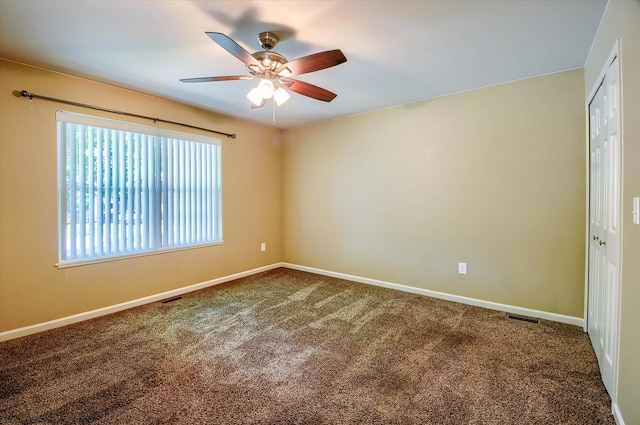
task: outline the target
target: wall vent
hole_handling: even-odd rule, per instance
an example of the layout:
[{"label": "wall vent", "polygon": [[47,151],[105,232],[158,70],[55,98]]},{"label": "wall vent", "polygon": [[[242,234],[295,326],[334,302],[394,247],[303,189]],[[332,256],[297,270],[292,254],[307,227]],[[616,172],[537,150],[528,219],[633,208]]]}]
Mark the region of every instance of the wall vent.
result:
[{"label": "wall vent", "polygon": [[176,301],[183,298],[181,296],[177,296],[175,297],[169,298],[161,301],[161,303],[165,304],[171,302]]},{"label": "wall vent", "polygon": [[507,316],[509,319],[521,321],[525,322],[530,323],[538,324],[540,320],[532,318],[529,317],[516,315],[512,314],[508,314]]}]

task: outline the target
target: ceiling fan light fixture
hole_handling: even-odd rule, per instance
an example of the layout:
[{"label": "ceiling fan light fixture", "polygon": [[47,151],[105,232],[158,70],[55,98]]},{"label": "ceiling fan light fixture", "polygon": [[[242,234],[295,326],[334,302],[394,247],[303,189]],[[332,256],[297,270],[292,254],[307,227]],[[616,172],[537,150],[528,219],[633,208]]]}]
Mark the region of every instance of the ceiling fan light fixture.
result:
[{"label": "ceiling fan light fixture", "polygon": [[270,80],[264,79],[263,78],[257,87],[263,99],[270,99],[274,94],[275,89],[273,84]]},{"label": "ceiling fan light fixture", "polygon": [[251,101],[254,105],[259,106],[263,103],[263,98],[259,88],[256,87],[249,91],[249,92],[246,97]]},{"label": "ceiling fan light fixture", "polygon": [[280,106],[286,102],[290,97],[289,93],[281,87],[278,87],[275,91],[273,96],[275,101],[278,106]]}]

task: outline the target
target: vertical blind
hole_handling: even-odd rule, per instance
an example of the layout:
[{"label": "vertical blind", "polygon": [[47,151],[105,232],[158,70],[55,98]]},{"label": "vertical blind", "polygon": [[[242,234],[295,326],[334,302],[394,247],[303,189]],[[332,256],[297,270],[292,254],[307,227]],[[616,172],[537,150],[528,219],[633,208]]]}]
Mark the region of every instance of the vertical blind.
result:
[{"label": "vertical blind", "polygon": [[222,242],[221,199],[221,147],[218,139],[59,111],[57,112],[58,138],[59,264],[92,261],[103,258]]}]

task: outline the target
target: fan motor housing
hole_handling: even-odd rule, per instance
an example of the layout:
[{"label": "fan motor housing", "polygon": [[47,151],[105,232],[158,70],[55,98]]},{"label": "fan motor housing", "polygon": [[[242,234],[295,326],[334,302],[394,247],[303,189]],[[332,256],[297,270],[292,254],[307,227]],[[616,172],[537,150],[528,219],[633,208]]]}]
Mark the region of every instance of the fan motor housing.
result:
[{"label": "fan motor housing", "polygon": [[[251,54],[253,57],[261,63],[264,69],[269,69],[274,71],[282,65],[287,63],[287,59],[282,55],[278,53],[270,51],[262,51]],[[253,72],[251,68],[248,68],[249,72]]]}]

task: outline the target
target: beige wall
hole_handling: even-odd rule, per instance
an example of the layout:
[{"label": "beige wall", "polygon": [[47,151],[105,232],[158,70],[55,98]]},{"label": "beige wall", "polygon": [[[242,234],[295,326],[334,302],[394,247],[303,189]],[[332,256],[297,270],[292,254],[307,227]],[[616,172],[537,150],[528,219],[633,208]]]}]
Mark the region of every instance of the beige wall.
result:
[{"label": "beige wall", "polygon": [[621,314],[618,405],[626,424],[640,424],[640,333],[640,226],[632,224],[632,198],[640,195],[640,0],[611,0],[608,5],[585,68],[585,95],[589,95],[616,40],[620,38],[621,54],[620,60],[622,79],[622,136],[623,140],[622,235],[623,251],[621,281]]},{"label": "beige wall", "polygon": [[[6,331],[156,294],[282,261],[282,196],[280,131],[230,118],[172,102],[94,82],[0,60],[0,331]],[[223,157],[223,228],[225,243],[222,245],[64,269],[54,268],[57,259],[56,164],[56,108],[120,119],[115,115],[34,99],[34,110],[30,110],[28,100],[14,96],[13,91],[23,89],[44,95],[152,116],[231,133],[239,134],[236,140],[221,136]],[[260,242],[268,242],[267,252],[260,252]],[[149,126],[149,121],[138,121]],[[183,127],[172,127],[183,132]]]},{"label": "beige wall", "polygon": [[[284,136],[284,258],[286,262],[500,303],[577,317],[583,316],[584,284],[585,129],[582,69],[515,82],[285,131]],[[457,262],[468,263],[468,276],[457,274]]]}]

